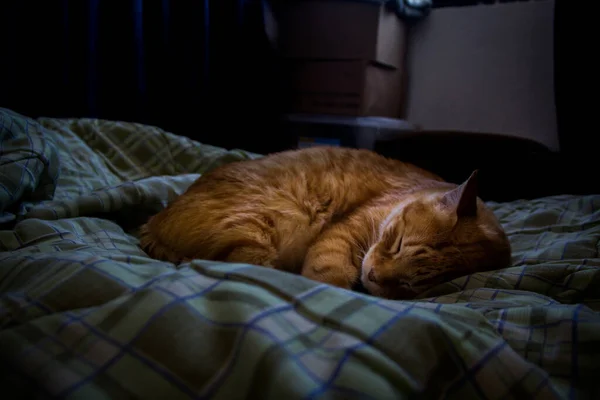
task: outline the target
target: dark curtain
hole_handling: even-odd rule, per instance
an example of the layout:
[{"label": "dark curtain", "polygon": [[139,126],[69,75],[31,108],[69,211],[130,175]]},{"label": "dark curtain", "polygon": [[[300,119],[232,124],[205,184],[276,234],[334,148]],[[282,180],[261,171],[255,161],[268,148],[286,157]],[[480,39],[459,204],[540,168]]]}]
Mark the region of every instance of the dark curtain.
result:
[{"label": "dark curtain", "polygon": [[600,151],[600,139],[597,133],[598,117],[596,94],[599,82],[599,76],[600,66],[595,56],[598,35],[597,30],[596,14],[592,12],[586,12],[578,7],[576,2],[565,0],[555,0],[554,30],[555,72],[555,89],[558,124],[561,153],[565,156],[569,163],[578,166],[578,170],[585,173],[597,170],[597,158]]},{"label": "dark curtain", "polygon": [[157,125],[171,131],[200,141],[230,148],[240,147],[255,151],[273,151],[280,145],[271,139],[279,121],[279,69],[277,55],[267,39],[264,28],[264,0],[49,0],[43,1],[21,0],[3,0],[0,30],[2,45],[0,105],[30,116],[87,117],[133,121]]}]

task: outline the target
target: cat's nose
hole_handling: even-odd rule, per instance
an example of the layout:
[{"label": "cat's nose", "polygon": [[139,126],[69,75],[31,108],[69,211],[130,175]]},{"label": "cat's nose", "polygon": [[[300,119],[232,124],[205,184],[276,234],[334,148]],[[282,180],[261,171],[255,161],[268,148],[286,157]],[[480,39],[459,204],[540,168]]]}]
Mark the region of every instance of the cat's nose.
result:
[{"label": "cat's nose", "polygon": [[368,280],[372,282],[376,282],[376,278],[374,272],[374,271],[375,270],[371,269],[368,274],[367,276]]}]

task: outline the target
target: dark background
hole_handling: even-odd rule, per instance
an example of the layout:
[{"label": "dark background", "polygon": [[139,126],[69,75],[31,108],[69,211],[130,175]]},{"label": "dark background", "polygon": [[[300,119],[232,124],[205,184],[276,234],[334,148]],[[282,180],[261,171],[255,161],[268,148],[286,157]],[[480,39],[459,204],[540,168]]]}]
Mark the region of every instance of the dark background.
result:
[{"label": "dark background", "polygon": [[[29,116],[86,117],[133,121],[155,125],[202,142],[230,148],[236,147],[263,153],[280,150],[291,142],[282,132],[280,121],[285,93],[278,55],[264,33],[262,0],[119,0],[45,0],[2,0],[0,78],[0,105]],[[384,146],[391,154],[431,168],[447,179],[456,181],[467,177],[469,169],[485,167],[480,177],[494,187],[488,198],[498,200],[554,194],[600,192],[600,181],[597,177],[598,133],[597,122],[598,70],[594,55],[597,35],[592,14],[575,1],[557,0],[555,20],[555,84],[561,153],[549,153],[507,142],[499,146],[495,142],[457,141],[449,143],[426,137],[417,143]],[[473,0],[439,0],[435,5],[472,4]]]},{"label": "dark background", "polygon": [[258,0],[201,0],[195,1],[143,0],[51,0],[43,1],[21,0],[3,0],[0,33],[2,48],[0,104],[29,116],[86,117],[133,121],[158,125],[173,132],[216,145],[257,149],[271,146],[258,146],[257,142],[265,141],[280,113],[277,57],[265,37],[262,21],[262,2]]}]

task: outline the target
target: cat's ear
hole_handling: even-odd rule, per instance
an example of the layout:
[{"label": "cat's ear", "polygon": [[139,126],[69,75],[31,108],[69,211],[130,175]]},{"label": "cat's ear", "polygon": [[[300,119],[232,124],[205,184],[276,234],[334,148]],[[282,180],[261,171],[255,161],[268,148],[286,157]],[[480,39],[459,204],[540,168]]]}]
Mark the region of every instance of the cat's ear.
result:
[{"label": "cat's ear", "polygon": [[475,216],[477,213],[477,176],[478,172],[476,169],[466,181],[456,188],[446,193],[441,200],[444,205],[445,206],[455,210],[456,214],[459,218],[462,217]]}]

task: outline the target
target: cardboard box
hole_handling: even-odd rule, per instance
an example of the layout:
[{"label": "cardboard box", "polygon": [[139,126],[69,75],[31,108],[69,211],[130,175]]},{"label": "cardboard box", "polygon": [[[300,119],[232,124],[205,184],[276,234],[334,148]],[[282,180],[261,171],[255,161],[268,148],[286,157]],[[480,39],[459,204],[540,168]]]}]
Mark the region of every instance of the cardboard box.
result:
[{"label": "cardboard box", "polygon": [[279,46],[282,55],[287,61],[292,100],[289,111],[297,113],[309,113],[354,116],[377,116],[395,118],[403,118],[403,109],[405,73],[406,35],[405,25],[395,12],[386,7],[383,0],[362,1],[352,0],[287,0],[277,9]]},{"label": "cardboard box", "polygon": [[291,111],[297,113],[344,115],[353,116],[376,116],[394,118],[399,118],[403,116],[402,110],[403,88],[404,84],[403,70],[369,61],[358,60],[352,61],[325,60],[321,61],[303,60],[295,60],[288,63],[291,93]]},{"label": "cardboard box", "polygon": [[351,60],[366,60],[396,68],[403,68],[404,62],[406,35],[405,25],[396,13],[386,7],[383,1],[329,0],[291,0],[285,2],[278,11],[279,29],[279,46],[283,56],[287,58],[302,59]]}]

